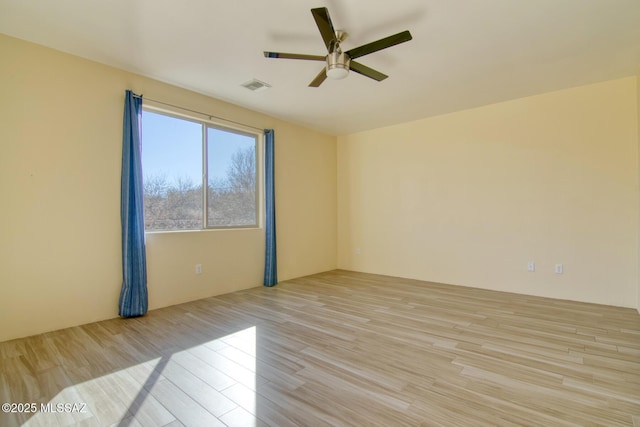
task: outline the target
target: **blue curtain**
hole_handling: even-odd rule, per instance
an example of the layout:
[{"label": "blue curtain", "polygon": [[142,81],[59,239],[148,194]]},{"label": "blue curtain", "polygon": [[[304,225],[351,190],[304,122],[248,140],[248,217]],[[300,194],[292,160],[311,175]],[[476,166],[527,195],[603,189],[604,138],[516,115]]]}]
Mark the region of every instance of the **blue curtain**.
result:
[{"label": "blue curtain", "polygon": [[264,280],[264,286],[273,286],[278,283],[277,274],[276,239],[275,199],[274,176],[274,132],[272,129],[264,130],[265,140],[265,191],[266,223],[265,227],[266,241]]},{"label": "blue curtain", "polygon": [[121,209],[123,280],[119,303],[119,315],[123,317],[131,317],[142,316],[147,312],[148,306],[146,260],[143,202],[143,189],[141,155],[141,128],[142,98],[127,89],[125,96],[123,130],[122,167],[121,182]]}]

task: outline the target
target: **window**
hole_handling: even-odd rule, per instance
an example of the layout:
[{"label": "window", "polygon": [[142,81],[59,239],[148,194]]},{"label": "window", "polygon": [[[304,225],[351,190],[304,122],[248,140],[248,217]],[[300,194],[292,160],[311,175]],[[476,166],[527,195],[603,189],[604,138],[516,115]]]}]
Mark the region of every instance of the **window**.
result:
[{"label": "window", "polygon": [[[142,162],[144,189],[145,231],[180,230],[190,230],[207,228],[254,227],[258,226],[257,191],[257,151],[259,135],[241,130],[224,127],[147,110],[143,110],[142,127]],[[206,191],[202,190],[206,182]]]}]

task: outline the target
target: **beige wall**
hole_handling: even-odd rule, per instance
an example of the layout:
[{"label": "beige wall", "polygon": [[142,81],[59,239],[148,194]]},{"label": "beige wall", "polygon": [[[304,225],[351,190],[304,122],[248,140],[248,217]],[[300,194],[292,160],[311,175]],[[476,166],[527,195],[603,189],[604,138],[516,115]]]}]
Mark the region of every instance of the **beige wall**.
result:
[{"label": "beige wall", "polygon": [[[638,182],[638,188],[640,193],[640,69],[636,78],[636,86],[637,100],[636,105],[637,115],[638,137],[639,154],[638,163],[639,167]],[[639,274],[637,282],[638,286],[637,293],[637,309],[640,314],[640,266],[639,268]],[[640,228],[638,231],[638,256],[640,259]],[[640,215],[639,217],[639,225],[640,223]],[[639,198],[639,205],[640,203],[640,196]],[[639,209],[640,212],[640,206]]]},{"label": "beige wall", "polygon": [[[125,88],[149,97],[261,128],[274,128],[276,137],[276,179],[279,280],[336,268],[336,138],[296,126],[195,93],[83,59],[0,35],[0,161],[0,341],[117,316],[117,303],[121,282],[120,214],[119,201],[123,102]],[[150,308],[154,308],[261,285],[263,264],[264,230],[246,230],[147,234]],[[203,275],[195,276],[195,263],[203,264]]]},{"label": "beige wall", "polygon": [[[338,138],[338,264],[340,268],[492,289],[630,307],[638,306],[638,142],[636,77],[627,78],[525,98]],[[528,274],[526,267],[528,260],[536,261],[536,271]],[[564,263],[564,274],[554,274],[555,263]]]}]

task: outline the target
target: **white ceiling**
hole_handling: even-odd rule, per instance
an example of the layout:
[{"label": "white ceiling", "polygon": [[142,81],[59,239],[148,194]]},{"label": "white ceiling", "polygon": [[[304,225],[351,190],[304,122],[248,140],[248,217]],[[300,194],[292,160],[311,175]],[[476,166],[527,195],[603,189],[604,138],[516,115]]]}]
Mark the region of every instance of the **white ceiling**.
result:
[{"label": "white ceiling", "polygon": [[[373,2],[365,0],[226,0],[0,0],[0,32],[144,75],[334,135],[370,129],[548,91],[637,74],[640,66],[640,0],[394,0]],[[328,6],[335,29],[344,29],[350,34],[343,46],[345,50],[409,29],[414,40],[364,57],[357,61],[391,76],[379,83],[352,72],[345,80],[327,80],[318,88],[306,87],[323,66],[321,62],[263,58],[263,50],[324,55],[326,50],[309,9]],[[263,92],[251,92],[239,85],[253,78],[272,84],[272,88]]]}]

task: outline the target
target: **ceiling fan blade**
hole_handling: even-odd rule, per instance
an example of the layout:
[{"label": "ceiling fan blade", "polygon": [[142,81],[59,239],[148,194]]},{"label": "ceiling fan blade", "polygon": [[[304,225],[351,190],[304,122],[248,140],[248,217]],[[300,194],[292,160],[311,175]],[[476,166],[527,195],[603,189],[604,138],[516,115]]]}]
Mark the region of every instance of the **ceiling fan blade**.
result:
[{"label": "ceiling fan blade", "polygon": [[299,54],[288,53],[272,52],[264,51],[264,56],[268,58],[296,59],[301,60],[307,60],[324,61],[326,60],[326,56],[313,55]]},{"label": "ceiling fan blade", "polygon": [[388,76],[378,71],[364,65],[355,61],[350,61],[350,69],[360,74],[375,80],[377,81],[381,81],[387,78]]},{"label": "ceiling fan blade", "polygon": [[412,37],[409,31],[404,31],[399,33],[361,46],[346,51],[350,58],[354,59],[380,50],[411,40]]},{"label": "ceiling fan blade", "polygon": [[316,76],[308,86],[311,87],[319,87],[324,81],[327,78],[326,73],[326,68],[323,68],[320,73]]},{"label": "ceiling fan blade", "polygon": [[336,39],[336,34],[332,23],[329,14],[328,10],[325,6],[321,8],[317,8],[311,9],[314,19],[319,30],[326,47],[329,52],[332,44]]}]

